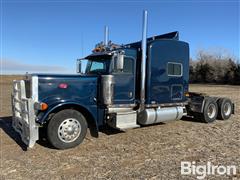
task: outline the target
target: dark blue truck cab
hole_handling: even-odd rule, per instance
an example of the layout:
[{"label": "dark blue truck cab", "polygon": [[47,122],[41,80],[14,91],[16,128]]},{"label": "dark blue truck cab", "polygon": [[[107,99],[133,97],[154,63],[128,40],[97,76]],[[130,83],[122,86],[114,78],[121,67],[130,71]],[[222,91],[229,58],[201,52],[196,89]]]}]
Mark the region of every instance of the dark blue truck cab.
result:
[{"label": "dark blue truck cab", "polygon": [[13,86],[12,100],[13,114],[13,126],[16,131],[19,132],[24,143],[31,147],[39,138],[39,128],[46,128],[47,136],[49,141],[55,148],[62,149],[70,148],[76,146],[82,142],[86,134],[88,127],[93,134],[97,135],[99,127],[110,126],[122,130],[173,120],[178,120],[185,116],[192,116],[201,119],[206,122],[213,122],[216,118],[223,119],[229,119],[234,110],[234,105],[229,99],[225,98],[211,97],[197,93],[190,93],[188,89],[189,73],[189,44],[179,40],[178,32],[174,32],[162,35],[146,38],[146,12],[144,12],[144,17],[143,40],[141,41],[124,45],[117,45],[107,41],[97,45],[92,54],[84,58],[77,61],[77,75],[32,74],[27,76],[25,80],[14,81]]}]

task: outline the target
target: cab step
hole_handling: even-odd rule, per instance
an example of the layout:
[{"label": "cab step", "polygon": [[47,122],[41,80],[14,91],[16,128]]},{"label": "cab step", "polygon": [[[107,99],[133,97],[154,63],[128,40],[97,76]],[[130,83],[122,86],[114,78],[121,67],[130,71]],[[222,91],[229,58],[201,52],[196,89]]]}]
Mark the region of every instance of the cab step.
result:
[{"label": "cab step", "polygon": [[115,116],[110,118],[108,121],[108,125],[114,128],[121,129],[119,130],[124,130],[128,129],[137,128],[141,126],[137,124],[137,112],[135,111],[128,111],[126,112],[119,112],[115,113]]},{"label": "cab step", "polygon": [[124,125],[119,126],[116,128],[120,128],[119,129],[124,131],[125,130],[129,129],[138,128],[141,126],[137,124],[126,124]]}]

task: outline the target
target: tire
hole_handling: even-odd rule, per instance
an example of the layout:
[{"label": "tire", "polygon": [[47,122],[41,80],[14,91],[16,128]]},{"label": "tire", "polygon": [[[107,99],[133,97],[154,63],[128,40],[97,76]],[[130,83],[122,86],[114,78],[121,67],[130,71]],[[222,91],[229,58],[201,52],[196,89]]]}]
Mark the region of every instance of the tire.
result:
[{"label": "tire", "polygon": [[87,123],[85,117],[78,111],[70,109],[66,109],[59,112],[54,115],[50,121],[47,128],[47,133],[48,139],[52,146],[58,149],[66,149],[75,147],[81,143],[84,139],[86,135],[87,131]]},{"label": "tire", "polygon": [[201,119],[205,122],[207,123],[211,123],[215,121],[217,117],[218,113],[218,106],[214,99],[212,98],[208,98],[210,99],[206,99],[203,112],[201,115]]},{"label": "tire", "polygon": [[225,120],[229,119],[232,113],[233,107],[231,100],[227,98],[220,98],[218,101],[218,114],[217,118],[221,120]]}]

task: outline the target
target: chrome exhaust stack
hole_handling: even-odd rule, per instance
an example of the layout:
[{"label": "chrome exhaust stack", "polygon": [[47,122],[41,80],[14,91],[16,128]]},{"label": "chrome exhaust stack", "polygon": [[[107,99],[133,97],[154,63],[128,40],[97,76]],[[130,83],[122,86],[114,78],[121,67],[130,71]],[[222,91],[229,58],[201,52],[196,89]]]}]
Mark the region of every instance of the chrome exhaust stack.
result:
[{"label": "chrome exhaust stack", "polygon": [[142,51],[141,64],[141,79],[140,96],[140,111],[142,111],[144,110],[145,102],[145,90],[146,74],[146,54],[147,38],[147,21],[148,13],[145,9],[143,12],[143,17],[142,34],[142,42],[141,47]]},{"label": "chrome exhaust stack", "polygon": [[109,30],[108,26],[105,26],[104,33],[104,45],[107,46],[108,45],[109,37]]}]

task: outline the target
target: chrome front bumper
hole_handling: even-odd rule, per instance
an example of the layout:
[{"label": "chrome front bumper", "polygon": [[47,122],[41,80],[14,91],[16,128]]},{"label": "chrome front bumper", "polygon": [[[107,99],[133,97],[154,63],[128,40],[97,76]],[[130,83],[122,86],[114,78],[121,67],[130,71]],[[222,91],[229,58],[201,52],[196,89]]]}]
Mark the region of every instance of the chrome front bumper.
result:
[{"label": "chrome front bumper", "polygon": [[26,98],[26,93],[25,84],[24,80],[15,80],[13,81],[12,100],[12,111],[13,115],[12,120],[12,125],[16,132],[17,131],[20,135],[22,140],[29,148],[33,147],[35,143],[39,138],[38,124],[35,122],[36,117],[35,113],[34,106],[35,101],[31,98]]}]

